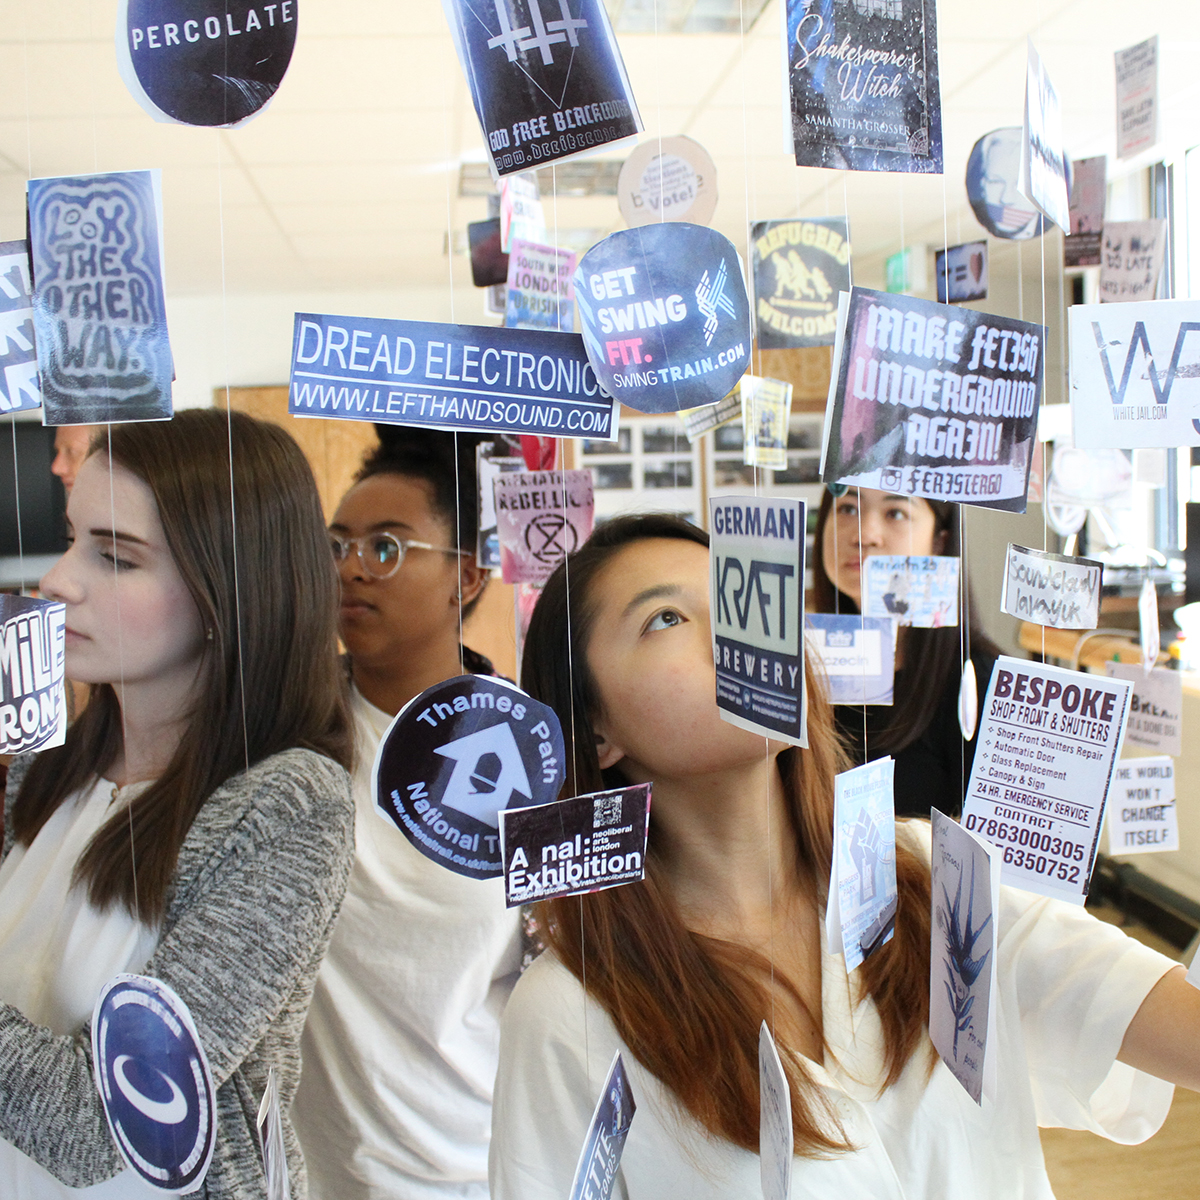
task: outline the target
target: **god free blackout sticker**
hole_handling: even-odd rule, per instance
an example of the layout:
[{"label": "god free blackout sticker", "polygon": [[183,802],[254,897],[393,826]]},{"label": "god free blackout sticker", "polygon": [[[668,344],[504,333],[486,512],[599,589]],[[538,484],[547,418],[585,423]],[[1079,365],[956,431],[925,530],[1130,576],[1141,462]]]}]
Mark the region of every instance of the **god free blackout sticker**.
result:
[{"label": "god free blackout sticker", "polygon": [[502,810],[545,804],[557,799],[564,779],[564,741],[555,712],[502,679],[466,674],[435,685],[414,698],[398,713],[382,739],[372,769],[372,790],[378,812],[396,825],[423,855],[459,874],[476,879],[499,877],[503,872],[498,813]]}]

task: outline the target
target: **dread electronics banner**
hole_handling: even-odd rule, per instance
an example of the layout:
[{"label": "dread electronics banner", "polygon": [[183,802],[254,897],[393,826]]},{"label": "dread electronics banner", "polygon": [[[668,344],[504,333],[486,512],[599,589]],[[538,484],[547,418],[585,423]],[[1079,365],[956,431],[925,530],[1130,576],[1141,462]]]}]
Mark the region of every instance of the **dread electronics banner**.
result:
[{"label": "dread electronics banner", "polygon": [[598,383],[578,335],[484,327],[296,313],[288,412],[297,416],[338,418],[436,428],[616,439],[618,407]]},{"label": "dread electronics banner", "polygon": [[643,128],[615,38],[601,0],[442,0],[496,174],[502,176],[545,165],[634,135]]},{"label": "dread electronics banner", "polygon": [[860,170],[942,173],[942,139],[934,0],[875,0],[869,3],[834,0],[786,0],[786,23],[794,148],[797,165]]},{"label": "dread electronics banner", "polygon": [[824,480],[891,492],[1023,512],[1042,389],[1044,327],[1019,320],[855,287],[846,302],[846,319],[840,326],[826,422],[822,469]]},{"label": "dread electronics banner", "polygon": [[759,349],[776,349],[834,344],[835,339],[839,293],[850,288],[849,269],[850,249],[845,218],[831,218],[816,220],[767,221],[751,224],[750,236]]},{"label": "dread electronics banner", "polygon": [[806,508],[804,501],[747,497],[710,498],[710,601],[717,682],[717,703],[723,719],[739,727],[802,746],[807,746],[805,699],[803,602]]},{"label": "dread electronics banner", "polygon": [[23,240],[0,242],[0,377],[0,413],[39,408],[41,404],[34,336],[34,321],[28,243]]}]

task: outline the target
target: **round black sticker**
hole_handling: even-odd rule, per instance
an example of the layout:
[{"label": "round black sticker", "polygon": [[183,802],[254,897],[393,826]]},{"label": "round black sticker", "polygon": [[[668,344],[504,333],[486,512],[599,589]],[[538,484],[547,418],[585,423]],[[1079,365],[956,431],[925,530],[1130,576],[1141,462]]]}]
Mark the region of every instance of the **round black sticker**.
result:
[{"label": "round black sticker", "polygon": [[373,768],[372,787],[377,809],[400,829],[422,854],[459,874],[477,879],[502,876],[498,812],[508,808],[522,808],[556,801],[563,784],[565,753],[560,723],[552,710],[504,680],[480,675],[464,675],[434,685],[408,703],[395,718],[379,745]]}]

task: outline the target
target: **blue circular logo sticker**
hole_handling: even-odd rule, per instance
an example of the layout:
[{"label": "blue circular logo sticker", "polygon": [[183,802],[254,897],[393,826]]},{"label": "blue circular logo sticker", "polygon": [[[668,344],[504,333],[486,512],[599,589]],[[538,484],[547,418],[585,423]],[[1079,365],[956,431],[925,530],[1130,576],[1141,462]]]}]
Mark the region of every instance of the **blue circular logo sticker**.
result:
[{"label": "blue circular logo sticker", "polygon": [[978,221],[995,237],[1008,240],[1023,240],[1039,236],[1044,232],[1044,219],[1018,188],[1023,132],[1022,127],[1006,127],[989,132],[975,143],[968,159],[965,180],[968,199]]},{"label": "blue circular logo sticker", "polygon": [[215,1090],[209,1066],[187,1007],[174,991],[156,979],[122,973],[109,982],[100,993],[92,1018],[93,1057],[96,1082],[113,1137],[126,1164],[151,1187],[162,1192],[185,1193],[199,1189],[211,1161],[215,1139]]},{"label": "blue circular logo sticker", "polygon": [[556,800],[564,782],[565,749],[560,725],[554,711],[505,681],[489,676],[464,675],[439,683],[414,698],[396,716],[381,742],[374,761],[372,788],[378,811],[397,826],[422,854],[457,873],[474,878],[491,878],[503,875],[498,811],[544,804]]},{"label": "blue circular logo sticker", "polygon": [[575,291],[587,355],[603,389],[629,407],[645,413],[667,413],[717,402],[730,392],[749,366],[751,346],[749,299],[737,250],[727,238],[712,229],[683,222],[661,222],[613,233],[583,256],[575,274]]}]

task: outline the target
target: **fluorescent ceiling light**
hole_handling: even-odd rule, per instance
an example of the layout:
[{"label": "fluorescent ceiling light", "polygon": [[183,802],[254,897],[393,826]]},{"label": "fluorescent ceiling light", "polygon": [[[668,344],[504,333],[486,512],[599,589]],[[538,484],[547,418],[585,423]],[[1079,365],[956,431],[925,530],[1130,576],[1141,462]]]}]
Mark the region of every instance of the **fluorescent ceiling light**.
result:
[{"label": "fluorescent ceiling light", "polygon": [[[623,162],[608,160],[578,160],[538,169],[536,175],[542,197],[563,197],[611,196],[617,194],[617,182]],[[458,193],[460,197],[485,197],[495,194],[497,190],[487,163],[463,163],[460,168]]]},{"label": "fluorescent ceiling light", "polygon": [[765,8],[767,0],[654,0],[604,0],[615,30],[619,33],[735,33],[749,30]]}]

